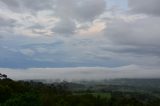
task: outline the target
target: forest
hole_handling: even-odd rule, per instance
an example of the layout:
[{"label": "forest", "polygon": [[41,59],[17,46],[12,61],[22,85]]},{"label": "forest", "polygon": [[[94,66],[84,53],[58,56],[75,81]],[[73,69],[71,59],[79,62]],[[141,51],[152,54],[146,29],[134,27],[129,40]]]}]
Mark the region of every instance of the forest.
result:
[{"label": "forest", "polygon": [[[126,79],[118,82],[115,80],[110,83],[106,81],[103,81],[103,84],[92,82],[83,83],[83,84],[79,82],[80,83],[67,82],[65,81],[57,83],[56,82],[52,83],[45,83],[34,81],[15,81],[9,78],[4,74],[0,74],[0,106],[160,106],[160,92],[158,88],[152,86],[152,87],[147,86],[149,87],[146,90],[145,84],[149,85],[151,83],[147,84],[144,80],[140,83],[145,82],[144,84],[139,84],[143,86],[144,86],[144,90],[141,86],[138,86],[138,82],[137,84],[137,88],[131,79],[128,85]],[[159,80],[155,80],[152,82],[159,82]],[[122,82],[124,83],[119,83]]]}]

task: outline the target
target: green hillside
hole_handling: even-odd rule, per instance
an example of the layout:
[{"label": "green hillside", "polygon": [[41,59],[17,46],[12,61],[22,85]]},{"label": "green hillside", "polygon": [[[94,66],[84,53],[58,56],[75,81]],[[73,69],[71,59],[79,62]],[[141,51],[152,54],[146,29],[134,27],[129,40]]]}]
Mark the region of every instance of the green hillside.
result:
[{"label": "green hillside", "polygon": [[71,85],[77,85],[73,83],[64,82],[60,83],[45,84],[40,82],[28,81],[27,82],[23,81],[14,81],[10,79],[5,75],[1,74],[0,79],[0,106],[160,106],[160,100],[159,96],[153,94],[141,92],[127,92],[129,91],[124,92],[119,90],[115,91],[109,90],[111,91],[89,90],[91,89],[83,90],[78,90],[74,91],[71,89]]}]

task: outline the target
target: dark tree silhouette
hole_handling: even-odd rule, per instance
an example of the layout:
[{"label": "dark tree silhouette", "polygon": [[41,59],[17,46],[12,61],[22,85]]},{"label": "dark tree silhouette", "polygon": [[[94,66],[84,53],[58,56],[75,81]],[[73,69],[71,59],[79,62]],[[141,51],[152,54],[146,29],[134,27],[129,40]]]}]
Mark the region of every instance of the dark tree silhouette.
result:
[{"label": "dark tree silhouette", "polygon": [[7,75],[5,74],[1,74],[0,72],[0,79],[7,79]]}]

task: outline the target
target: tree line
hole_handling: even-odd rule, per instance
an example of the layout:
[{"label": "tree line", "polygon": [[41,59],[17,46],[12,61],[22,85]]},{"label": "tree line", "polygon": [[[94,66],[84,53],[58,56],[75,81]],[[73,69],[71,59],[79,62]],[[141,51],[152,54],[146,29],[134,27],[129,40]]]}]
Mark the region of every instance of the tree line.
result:
[{"label": "tree line", "polygon": [[67,83],[51,84],[45,84],[40,82],[28,81],[29,82],[21,81],[14,81],[6,77],[8,76],[4,74],[0,74],[0,106],[160,106],[160,99],[153,96],[136,93],[132,93],[114,92],[109,92],[111,96],[110,98],[104,96],[96,95],[96,96],[91,93],[86,91],[85,93],[79,93],[82,91],[76,92],[76,93],[67,88]]}]

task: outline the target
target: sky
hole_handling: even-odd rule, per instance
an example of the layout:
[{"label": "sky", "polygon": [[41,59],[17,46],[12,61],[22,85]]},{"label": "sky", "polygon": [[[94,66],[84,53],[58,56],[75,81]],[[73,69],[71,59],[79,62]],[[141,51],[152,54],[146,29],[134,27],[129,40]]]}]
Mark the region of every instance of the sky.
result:
[{"label": "sky", "polygon": [[14,79],[42,79],[46,78],[51,79],[94,79],[117,78],[160,78],[160,29],[160,0],[134,0],[0,0],[0,73],[5,73]]}]

